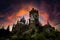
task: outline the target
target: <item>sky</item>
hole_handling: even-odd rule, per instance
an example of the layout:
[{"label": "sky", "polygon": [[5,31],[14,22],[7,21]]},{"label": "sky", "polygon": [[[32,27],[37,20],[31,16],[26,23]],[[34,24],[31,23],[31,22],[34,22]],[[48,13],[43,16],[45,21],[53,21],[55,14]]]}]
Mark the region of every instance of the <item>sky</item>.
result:
[{"label": "sky", "polygon": [[0,0],[0,27],[1,29],[3,25],[5,29],[8,25],[11,26],[14,24],[16,24],[17,21],[20,20],[23,15],[27,21],[29,18],[29,11],[33,8],[37,9],[39,13],[39,20],[42,24],[43,25],[47,24],[47,21],[49,21],[49,23],[53,26],[60,24],[60,1],[58,0]]}]

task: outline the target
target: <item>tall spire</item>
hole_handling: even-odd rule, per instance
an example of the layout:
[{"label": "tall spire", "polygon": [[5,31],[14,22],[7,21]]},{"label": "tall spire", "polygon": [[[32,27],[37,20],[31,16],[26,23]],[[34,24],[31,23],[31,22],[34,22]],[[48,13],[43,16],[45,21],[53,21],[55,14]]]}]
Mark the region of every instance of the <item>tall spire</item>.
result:
[{"label": "tall spire", "polygon": [[25,24],[26,20],[25,21],[24,15],[23,18],[19,21]]}]

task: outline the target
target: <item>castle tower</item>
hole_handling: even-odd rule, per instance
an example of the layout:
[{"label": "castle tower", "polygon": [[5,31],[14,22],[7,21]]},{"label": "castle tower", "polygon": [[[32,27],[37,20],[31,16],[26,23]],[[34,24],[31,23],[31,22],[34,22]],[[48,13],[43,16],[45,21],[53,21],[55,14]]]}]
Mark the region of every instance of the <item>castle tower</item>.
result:
[{"label": "castle tower", "polygon": [[30,14],[29,25],[32,27],[31,25],[39,26],[39,17],[38,10],[37,10],[33,8],[32,9],[29,13],[30,13],[29,16]]}]

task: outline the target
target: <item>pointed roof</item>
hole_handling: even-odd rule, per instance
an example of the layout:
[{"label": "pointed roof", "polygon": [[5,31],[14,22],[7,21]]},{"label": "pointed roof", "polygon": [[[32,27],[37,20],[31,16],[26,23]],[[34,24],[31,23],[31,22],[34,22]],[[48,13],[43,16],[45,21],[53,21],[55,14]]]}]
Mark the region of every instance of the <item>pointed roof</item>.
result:
[{"label": "pointed roof", "polygon": [[19,21],[25,23],[26,19],[25,21],[24,15],[23,18]]},{"label": "pointed roof", "polygon": [[48,20],[47,23],[45,26],[46,27],[51,28],[51,26]]},{"label": "pointed roof", "polygon": [[7,31],[9,31],[9,27],[10,27],[8,24]]},{"label": "pointed roof", "polygon": [[48,21],[47,24],[50,28],[51,26],[49,22]]}]

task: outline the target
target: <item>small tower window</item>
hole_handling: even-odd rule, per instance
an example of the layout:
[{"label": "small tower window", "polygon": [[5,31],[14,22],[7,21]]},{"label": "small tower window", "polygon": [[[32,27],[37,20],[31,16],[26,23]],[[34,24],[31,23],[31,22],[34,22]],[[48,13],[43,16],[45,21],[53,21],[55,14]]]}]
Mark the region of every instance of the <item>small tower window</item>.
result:
[{"label": "small tower window", "polygon": [[34,20],[34,17],[32,16],[31,15],[30,20]]}]

